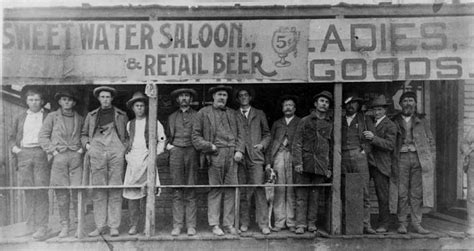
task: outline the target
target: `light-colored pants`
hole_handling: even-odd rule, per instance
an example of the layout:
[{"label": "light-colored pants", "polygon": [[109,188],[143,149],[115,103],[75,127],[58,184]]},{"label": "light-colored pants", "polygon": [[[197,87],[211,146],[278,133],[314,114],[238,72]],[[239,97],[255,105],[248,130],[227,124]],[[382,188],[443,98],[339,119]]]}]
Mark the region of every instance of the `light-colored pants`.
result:
[{"label": "light-colored pants", "polygon": [[406,153],[401,153],[399,163],[399,198],[398,219],[400,223],[406,225],[407,221],[407,217],[410,212],[411,215],[411,222],[414,224],[420,224],[422,220],[422,198],[423,190],[422,181],[421,166],[416,152],[410,152]]},{"label": "light-colored pants", "polygon": [[[275,219],[275,227],[284,228],[286,223],[287,227],[295,227],[295,195],[293,187],[275,187],[274,200],[274,207],[273,211]],[[290,152],[287,150],[280,150],[276,155],[273,164],[273,168],[277,175],[277,184],[293,184],[293,168],[292,168]]]}]

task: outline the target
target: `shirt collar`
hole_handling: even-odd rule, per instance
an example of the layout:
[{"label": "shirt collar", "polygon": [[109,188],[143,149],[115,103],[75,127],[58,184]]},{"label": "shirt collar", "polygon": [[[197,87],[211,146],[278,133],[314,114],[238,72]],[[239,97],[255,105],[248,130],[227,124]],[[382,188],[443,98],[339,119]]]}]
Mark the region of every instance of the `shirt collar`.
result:
[{"label": "shirt collar", "polygon": [[411,121],[409,120],[413,117],[411,116],[406,116],[402,114],[403,115],[401,115],[404,121],[406,122]]},{"label": "shirt collar", "polygon": [[40,114],[41,112],[41,115],[44,111],[43,107],[41,110],[35,113],[29,109],[28,108],[27,112],[28,115],[35,114]]},{"label": "shirt collar", "polygon": [[357,114],[358,113],[355,113],[351,116],[347,116],[346,114],[346,119],[354,119]]},{"label": "shirt collar", "polygon": [[293,116],[289,118],[285,117],[284,117],[287,124],[289,124],[295,116],[293,114]]},{"label": "shirt collar", "polygon": [[376,124],[380,123],[386,116],[385,114],[384,116],[378,119],[376,119]]},{"label": "shirt collar", "polygon": [[251,108],[250,106],[248,109],[246,109],[240,108],[240,111],[243,112],[244,110],[248,112],[250,112]]},{"label": "shirt collar", "polygon": [[190,109],[190,107],[187,107],[187,108],[183,110],[184,109],[179,108],[179,110],[182,112],[180,113],[185,113],[189,111]]}]

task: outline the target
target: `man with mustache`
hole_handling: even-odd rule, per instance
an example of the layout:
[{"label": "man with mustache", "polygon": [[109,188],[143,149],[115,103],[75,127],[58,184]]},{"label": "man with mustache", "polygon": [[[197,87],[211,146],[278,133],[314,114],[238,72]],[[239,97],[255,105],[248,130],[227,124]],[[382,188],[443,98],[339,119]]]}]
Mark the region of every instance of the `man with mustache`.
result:
[{"label": "man with mustache", "polygon": [[[342,160],[341,164],[342,174],[351,173],[360,173],[362,177],[363,203],[364,212],[363,221],[363,232],[367,234],[374,234],[377,232],[370,226],[370,215],[369,172],[367,155],[371,152],[371,145],[369,140],[363,134],[368,131],[374,132],[374,128],[373,121],[364,115],[360,110],[363,100],[356,93],[346,98],[344,102],[346,115],[342,119],[341,147],[342,151]],[[351,195],[346,193],[346,197]],[[344,213],[348,214],[351,212],[346,212]]]},{"label": "man with mustache", "polygon": [[[197,113],[193,123],[192,134],[192,142],[196,149],[201,151],[209,165],[208,175],[210,185],[234,185],[238,184],[237,175],[237,162],[242,161],[245,148],[243,136],[243,126],[237,116],[236,111],[231,109],[226,106],[229,97],[232,90],[229,86],[220,85],[215,87],[210,88],[209,91],[213,98],[213,104],[203,108]],[[234,221],[235,199],[235,188],[210,188],[208,195],[208,221],[212,229],[213,234],[220,236],[225,234],[219,226],[221,211],[221,204],[223,200],[223,227],[226,232],[232,234],[237,234],[237,230],[233,227]]]},{"label": "man with mustache", "polygon": [[[169,152],[169,164],[173,185],[195,185],[197,178],[198,161],[199,161],[197,152],[193,146],[191,134],[193,121],[197,112],[189,106],[197,94],[195,90],[187,88],[182,88],[173,91],[171,95],[176,101],[179,106],[178,110],[171,114],[168,118],[167,134],[169,138],[166,148]],[[173,228],[171,234],[173,236],[179,235],[186,219],[187,235],[192,236],[196,234],[196,215],[197,211],[195,189],[191,188],[184,189],[178,188],[173,190],[173,204],[172,208],[173,214]]]},{"label": "man with mustache", "polygon": [[[292,160],[293,152],[291,146],[294,140],[297,126],[300,120],[299,116],[295,116],[296,109],[297,97],[295,96],[286,95],[281,98],[281,105],[284,116],[275,122],[271,129],[271,140],[265,156],[266,168],[273,168],[277,174],[277,184],[293,184],[293,167]],[[274,210],[275,226],[272,231],[277,232],[287,227],[293,232],[295,231],[295,214],[294,210],[295,204],[295,195],[293,187],[275,187],[274,198]]]},{"label": "man with mustache", "polygon": [[[293,162],[295,173],[295,184],[320,184],[332,176],[331,167],[333,123],[328,114],[330,104],[333,100],[333,95],[327,91],[323,91],[313,97],[314,110],[299,122],[296,130],[292,147],[294,155]],[[307,230],[310,232],[317,232],[316,220],[317,221],[318,204],[320,188],[316,187],[295,187],[296,197],[296,234],[302,234]]]},{"label": "man with mustache", "polygon": [[[253,89],[247,88],[241,88],[237,93],[237,99],[240,105],[239,112],[239,118],[243,125],[243,129],[245,149],[244,160],[240,163],[238,172],[239,184],[263,184],[264,180],[263,164],[264,162],[264,151],[268,145],[270,140],[270,132],[267,120],[264,112],[251,106],[250,103],[254,95]],[[241,232],[247,232],[250,221],[250,207],[252,196],[255,195],[256,215],[256,221],[263,234],[270,234],[270,230],[268,227],[267,205],[265,197],[265,191],[263,187],[253,188],[241,188],[241,201],[240,212],[242,224],[240,228]]]},{"label": "man with mustache", "polygon": [[410,212],[412,226],[416,233],[427,234],[431,232],[421,227],[422,217],[422,206],[427,207],[433,207],[434,201],[434,171],[436,155],[436,146],[430,128],[430,123],[421,115],[416,112],[417,98],[416,93],[412,92],[404,92],[400,98],[399,103],[402,108],[402,112],[394,116],[393,120],[398,127],[400,132],[397,136],[397,142],[395,150],[395,159],[398,169],[398,201],[398,218],[399,224],[398,233],[407,234],[407,217]]}]

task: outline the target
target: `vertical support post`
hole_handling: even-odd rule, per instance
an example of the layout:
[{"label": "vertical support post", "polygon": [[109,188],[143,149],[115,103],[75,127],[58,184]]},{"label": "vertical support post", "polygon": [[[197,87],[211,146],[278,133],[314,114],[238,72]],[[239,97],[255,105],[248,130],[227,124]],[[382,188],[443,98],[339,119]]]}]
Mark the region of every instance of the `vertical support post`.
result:
[{"label": "vertical support post", "polygon": [[85,192],[86,191],[82,189],[78,191],[78,198],[77,215],[78,219],[77,230],[77,238],[80,239],[84,238],[84,206],[83,195]]},{"label": "vertical support post", "polygon": [[239,229],[240,221],[240,196],[239,187],[236,187],[235,190],[235,201],[234,218],[235,218],[234,223],[234,227],[237,229]]},{"label": "vertical support post", "polygon": [[156,157],[155,159],[157,144],[156,140],[157,136],[157,113],[158,105],[157,101],[158,93],[158,89],[157,84],[151,83],[146,85],[145,93],[149,98],[148,130],[149,132],[149,153],[147,171],[147,188],[146,211],[145,234],[148,238],[155,234],[155,195],[156,173],[155,167],[156,165]]},{"label": "vertical support post", "polygon": [[342,113],[341,109],[342,101],[342,83],[336,83],[334,86],[334,135],[333,158],[333,179],[331,193],[331,234],[336,235],[341,234],[341,213],[342,209],[341,202],[341,123]]}]

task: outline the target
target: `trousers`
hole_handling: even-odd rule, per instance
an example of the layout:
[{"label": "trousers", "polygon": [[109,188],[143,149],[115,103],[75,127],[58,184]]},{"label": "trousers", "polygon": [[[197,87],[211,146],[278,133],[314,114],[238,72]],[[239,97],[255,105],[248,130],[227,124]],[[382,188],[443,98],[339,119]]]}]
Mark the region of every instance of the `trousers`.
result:
[{"label": "trousers", "polygon": [[411,220],[413,224],[420,224],[422,220],[422,198],[423,192],[422,179],[421,166],[416,152],[409,152],[405,153],[400,153],[399,168],[399,197],[398,204],[399,208],[398,219],[401,224],[406,224],[408,214],[411,214]]},{"label": "trousers", "polygon": [[[290,227],[295,227],[295,192],[293,187],[275,187],[274,194],[274,209],[273,211],[275,220],[274,227],[284,228],[285,226]],[[277,175],[277,184],[293,184],[293,170],[291,160],[291,156],[289,151],[287,149],[278,151],[273,162],[273,168]]]},{"label": "trousers", "polygon": [[[318,204],[319,196],[320,192],[318,187],[295,187],[296,197],[296,228],[304,228],[317,226],[316,225],[318,209]],[[295,184],[316,184],[323,183],[326,177],[321,175],[316,174],[303,172],[304,173],[295,173]]]}]

